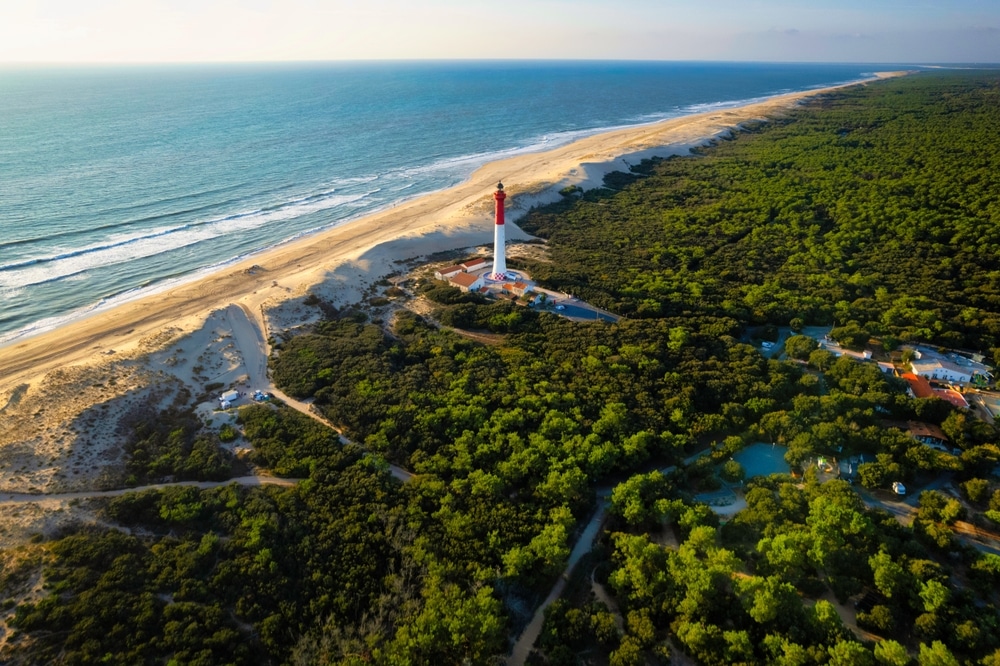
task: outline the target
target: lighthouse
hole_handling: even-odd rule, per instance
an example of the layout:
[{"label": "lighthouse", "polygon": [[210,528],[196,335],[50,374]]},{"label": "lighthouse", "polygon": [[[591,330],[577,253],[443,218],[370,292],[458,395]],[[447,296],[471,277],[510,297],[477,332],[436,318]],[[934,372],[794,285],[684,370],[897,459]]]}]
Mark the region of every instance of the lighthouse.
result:
[{"label": "lighthouse", "polygon": [[489,277],[491,280],[502,281],[507,279],[505,255],[504,201],[506,196],[502,182],[497,183],[497,189],[494,193],[495,207],[494,263],[492,272]]}]

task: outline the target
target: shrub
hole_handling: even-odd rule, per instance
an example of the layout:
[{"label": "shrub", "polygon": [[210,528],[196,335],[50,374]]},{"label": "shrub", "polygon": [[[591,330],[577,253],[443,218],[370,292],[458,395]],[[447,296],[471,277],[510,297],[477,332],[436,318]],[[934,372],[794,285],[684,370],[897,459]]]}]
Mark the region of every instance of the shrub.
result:
[{"label": "shrub", "polygon": [[977,503],[985,502],[989,496],[989,481],[979,478],[973,478],[960,484],[960,489],[969,501]]},{"label": "shrub", "polygon": [[723,464],[721,469],[720,474],[724,480],[731,483],[735,483],[741,481],[745,478],[745,471],[742,465],[738,462],[734,460],[729,460]]}]

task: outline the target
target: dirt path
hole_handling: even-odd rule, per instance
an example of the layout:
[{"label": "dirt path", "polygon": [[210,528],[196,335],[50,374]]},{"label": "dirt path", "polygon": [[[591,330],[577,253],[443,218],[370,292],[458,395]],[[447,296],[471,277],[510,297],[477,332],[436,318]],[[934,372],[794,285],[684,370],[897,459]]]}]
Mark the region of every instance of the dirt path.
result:
[{"label": "dirt path", "polygon": [[544,611],[563,593],[570,574],[579,560],[592,549],[598,533],[604,522],[608,506],[607,495],[600,493],[598,507],[590,521],[584,529],[572,550],[563,573],[554,585],[548,596],[536,611],[531,621],[525,628],[515,644],[510,656],[506,659],[508,666],[523,666],[532,648],[540,633],[544,620]]},{"label": "dirt path", "polygon": [[883,638],[861,628],[857,625],[856,614],[854,609],[840,603],[831,591],[828,589],[820,599],[826,601],[831,604],[840,618],[844,626],[857,636],[860,640],[865,641],[878,642]]},{"label": "dirt path", "polygon": [[[292,398],[273,385],[267,371],[268,348],[262,332],[264,324],[245,306],[232,304],[226,309],[232,329],[234,341],[242,356],[247,373],[250,386],[270,393],[290,407],[316,420],[337,432],[342,443],[351,443],[334,424],[330,422],[315,411],[310,402],[302,401]],[[393,477],[403,482],[410,480],[413,474],[400,466],[389,464],[390,472]]]},{"label": "dirt path", "polygon": [[173,487],[193,487],[201,489],[209,489],[223,486],[234,483],[245,486],[275,485],[289,487],[298,483],[302,479],[292,479],[263,475],[258,475],[233,478],[222,481],[184,481],[153,484],[142,486],[103,491],[85,491],[56,494],[32,494],[24,493],[0,494],[0,506],[5,505],[34,503],[39,504],[105,497],[117,497],[128,493],[162,489]]},{"label": "dirt path", "polygon": [[590,578],[592,591],[596,599],[607,607],[612,614],[617,628],[620,633],[624,634],[625,630],[625,625],[624,618],[616,601],[608,592],[605,587],[595,579],[595,570],[591,574]]},{"label": "dirt path", "polygon": [[[982,529],[968,522],[959,520],[952,524],[951,528],[956,538],[982,552],[1000,555],[1000,536]],[[903,526],[911,526],[918,512],[917,507],[910,505],[917,502],[918,495],[916,493],[907,498],[906,502],[898,501],[887,501],[865,492],[858,492],[864,503],[871,508],[880,508],[890,512]]]}]

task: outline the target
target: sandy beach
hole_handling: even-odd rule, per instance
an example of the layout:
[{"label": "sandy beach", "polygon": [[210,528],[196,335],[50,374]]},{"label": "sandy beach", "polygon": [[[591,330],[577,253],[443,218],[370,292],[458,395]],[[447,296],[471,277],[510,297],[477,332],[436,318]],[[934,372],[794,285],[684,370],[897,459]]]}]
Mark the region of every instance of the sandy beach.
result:
[{"label": "sandy beach", "polygon": [[[526,154],[485,165],[459,186],[421,197],[348,224],[271,249],[210,276],[105,311],[30,338],[14,340],[0,349],[0,493],[44,493],[77,491],[109,487],[102,470],[122,460],[119,420],[131,409],[169,403],[184,386],[196,395],[207,382],[233,384],[249,375],[225,314],[230,306],[239,306],[267,336],[320,318],[320,309],[303,303],[309,293],[338,306],[358,302],[386,275],[401,271],[403,262],[441,252],[492,243],[492,192],[500,179],[507,189],[508,222],[514,223],[532,206],[557,199],[559,190],[569,185],[596,187],[607,172],[624,169],[645,157],[683,154],[749,120],[773,118],[803,99],[835,88],[807,92],[788,94],[738,108],[714,111],[595,135],[544,153]],[[512,223],[507,231],[510,242],[528,238]]]}]

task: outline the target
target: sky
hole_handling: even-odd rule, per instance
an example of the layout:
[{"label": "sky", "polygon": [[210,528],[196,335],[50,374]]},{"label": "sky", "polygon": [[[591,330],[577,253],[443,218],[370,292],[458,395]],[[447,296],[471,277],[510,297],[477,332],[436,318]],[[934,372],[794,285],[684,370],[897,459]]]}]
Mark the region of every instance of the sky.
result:
[{"label": "sky", "polygon": [[508,0],[504,2],[473,0],[0,0],[0,63],[93,63],[452,59],[602,59],[905,63],[1000,63],[1000,0]]}]

